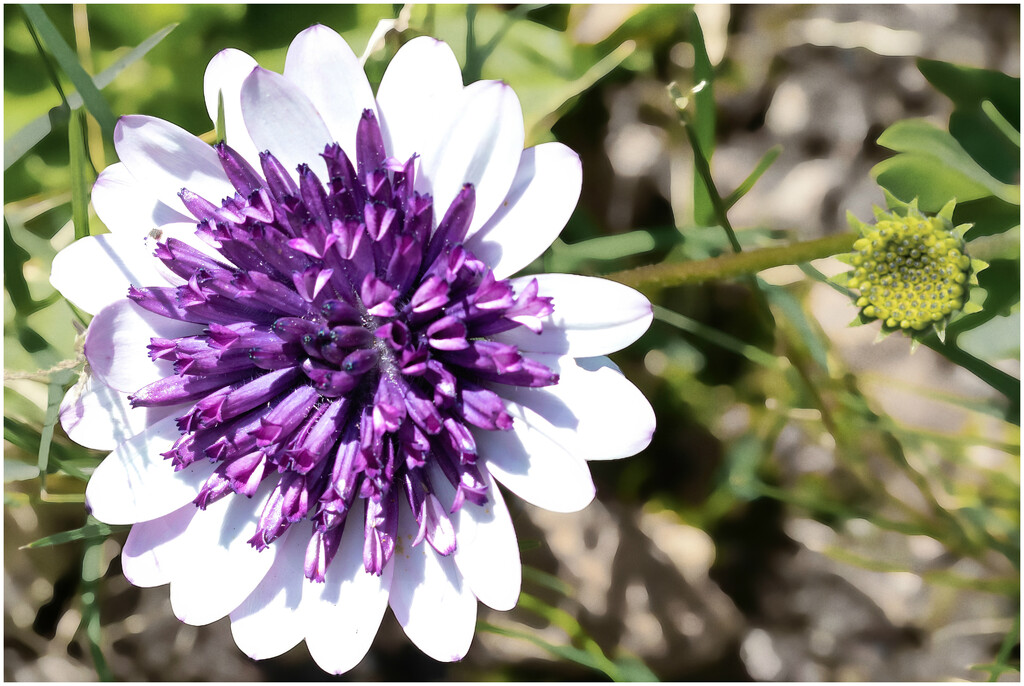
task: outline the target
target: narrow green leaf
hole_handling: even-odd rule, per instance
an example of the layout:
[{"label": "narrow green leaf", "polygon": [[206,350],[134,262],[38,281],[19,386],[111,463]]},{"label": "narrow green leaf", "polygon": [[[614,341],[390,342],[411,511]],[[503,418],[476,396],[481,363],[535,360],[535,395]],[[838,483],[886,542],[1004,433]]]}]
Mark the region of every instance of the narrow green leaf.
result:
[{"label": "narrow green leaf", "polygon": [[729,209],[747,193],[774,162],[778,157],[782,150],[781,145],[776,145],[767,151],[747,178],[728,196],[724,200],[725,208]]},{"label": "narrow green leaf", "polygon": [[761,287],[770,301],[778,310],[782,316],[789,320],[797,333],[798,340],[802,342],[807,348],[815,362],[824,370],[829,370],[828,355],[829,343],[824,336],[812,318],[808,317],[801,303],[785,288],[774,286],[762,282]]},{"label": "narrow green leaf", "polygon": [[[64,445],[51,442],[48,462],[60,469],[70,476],[84,481],[88,481],[88,476],[82,471],[81,467],[95,466],[95,459],[78,457]],[[41,440],[41,435],[39,431],[10,417],[4,417],[4,440],[29,454],[37,453]]]},{"label": "narrow green leaf", "polygon": [[588,90],[621,64],[636,51],[636,43],[632,41],[625,41],[586,70],[584,74],[570,83],[566,89],[554,91],[557,103],[541,109],[546,109],[550,112],[529,127],[528,140],[534,140],[542,133],[550,129],[565,113],[580,95]]},{"label": "narrow green leaf", "polygon": [[46,472],[48,467],[50,455],[50,447],[56,422],[58,417],[59,405],[62,397],[61,386],[51,381],[48,387],[47,409],[43,427],[41,432],[38,450],[38,466],[41,482],[41,490],[46,491]]},{"label": "narrow green leaf", "polygon": [[770,369],[780,369],[779,359],[773,355],[702,323],[678,313],[658,305],[654,305],[654,314],[656,319],[700,338],[712,344],[741,356],[754,363]]},{"label": "narrow green leaf", "polygon": [[80,528],[50,535],[27,544],[22,548],[38,548],[59,545],[79,540],[85,540],[104,539],[115,533],[129,529],[129,525],[120,525],[112,526],[91,518],[88,522]]},{"label": "narrow green leaf", "polygon": [[606,673],[601,663],[586,651],[570,646],[562,646],[549,643],[534,634],[490,624],[486,622],[478,622],[479,629],[500,635],[527,641],[545,650],[556,657],[585,666],[596,671]]},{"label": "narrow green leaf", "polygon": [[85,113],[80,109],[73,112],[68,128],[69,134],[70,162],[72,202],[72,218],[76,240],[90,235],[88,206],[89,202],[89,191],[92,181],[92,171],[86,146],[86,139],[85,128],[86,124]]},{"label": "narrow green leaf", "polygon": [[555,576],[542,571],[528,565],[523,565],[522,571],[523,579],[554,591],[559,594],[568,597],[572,594],[573,588]]},{"label": "narrow green leaf", "polygon": [[[108,666],[102,651],[102,631],[98,600],[99,584],[103,570],[102,549],[103,539],[92,539],[91,543],[87,544],[84,552],[82,566],[82,614],[80,627],[84,627],[91,654],[100,681],[113,681],[113,675]],[[98,521],[91,517],[87,526]]]},{"label": "narrow green leaf", "polygon": [[100,125],[106,138],[112,138],[115,118],[108,104],[91,77],[83,69],[74,52],[67,44],[39,4],[23,4],[22,8],[62,70],[72,82],[81,96],[85,106]]},{"label": "narrow green leaf", "polygon": [[217,141],[222,142],[226,141],[226,118],[225,114],[223,90],[219,90],[218,93],[218,106],[216,128],[215,127]]},{"label": "narrow green leaf", "polygon": [[1002,115],[990,100],[984,100],[981,104],[982,110],[996,126],[1007,138],[1018,150],[1021,146],[1020,132]]},{"label": "narrow green leaf", "polygon": [[[45,113],[25,126],[4,142],[4,170],[8,168],[18,160],[49,133],[53,127],[50,115]],[[176,27],[176,23],[164,27],[140,43],[93,79],[96,86],[102,89],[111,83],[129,66],[143,57]],[[67,104],[71,110],[81,107],[83,100],[79,93],[71,93],[67,98]]]},{"label": "narrow green leaf", "polygon": [[619,676],[618,681],[637,682],[659,682],[659,679],[640,659],[633,657],[621,658],[615,661]]},{"label": "narrow green leaf", "polygon": [[[689,39],[694,49],[694,76],[695,86],[704,83],[693,95],[695,114],[693,118],[693,127],[700,147],[694,146],[694,155],[704,155],[703,165],[709,167],[715,148],[716,115],[713,83],[714,73],[706,48],[702,29],[696,12],[690,9],[688,23]],[[698,224],[709,225],[715,221],[715,211],[711,196],[712,191],[701,174],[697,172],[694,179],[693,211],[695,220]]]}]

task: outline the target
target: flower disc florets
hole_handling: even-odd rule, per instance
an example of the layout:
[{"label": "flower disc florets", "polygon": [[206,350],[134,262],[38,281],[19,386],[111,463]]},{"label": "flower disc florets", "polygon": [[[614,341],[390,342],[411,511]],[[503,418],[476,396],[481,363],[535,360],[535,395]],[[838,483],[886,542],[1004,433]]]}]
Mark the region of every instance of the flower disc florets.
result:
[{"label": "flower disc florets", "polygon": [[177,422],[182,436],[166,455],[179,470],[207,457],[219,463],[195,500],[201,508],[230,493],[253,496],[263,479],[275,471],[282,475],[261,515],[250,544],[263,550],[299,520],[314,522],[304,568],[307,577],[321,582],[339,543],[345,516],[359,498],[366,501],[364,567],[379,575],[395,550],[400,496],[406,498],[419,526],[419,536],[444,556],[456,550],[455,530],[434,493],[432,479],[445,478],[457,489],[453,512],[466,499],[481,505],[488,497],[470,428],[507,431],[513,424],[498,395],[481,385],[487,382],[532,387],[556,384],[557,374],[520,354],[515,346],[486,338],[522,326],[540,332],[540,318],[553,312],[551,299],[537,296],[536,282],[518,295],[461,245],[474,213],[474,186],[465,185],[434,231],[432,198],[414,191],[415,157],[403,162],[386,157],[376,117],[366,110],[357,133],[356,168],[336,143],[322,153],[330,176],[326,187],[306,164],[298,168],[298,185],[270,152],[261,153],[262,176],[226,144],[216,146],[223,169],[238,193],[218,206],[184,188],[179,197],[199,222],[198,235],[212,248],[209,255],[173,238],[159,244],[155,256],[184,283],[176,287],[132,288],[130,298],[151,313],[207,326],[199,335],[150,341],[151,358],[173,361],[175,374],[138,390],[130,399],[137,408],[195,403]]},{"label": "flower disc florets", "polygon": [[854,244],[854,252],[844,258],[855,268],[847,274],[846,286],[859,291],[856,303],[865,319],[880,319],[885,328],[922,331],[934,325],[943,325],[951,315],[963,310],[970,282],[975,283],[971,258],[967,255],[963,233],[968,227],[954,228],[950,220],[952,204],[937,216],[924,216],[913,203],[889,212],[876,211],[876,224],[868,225],[852,220],[862,235]]}]

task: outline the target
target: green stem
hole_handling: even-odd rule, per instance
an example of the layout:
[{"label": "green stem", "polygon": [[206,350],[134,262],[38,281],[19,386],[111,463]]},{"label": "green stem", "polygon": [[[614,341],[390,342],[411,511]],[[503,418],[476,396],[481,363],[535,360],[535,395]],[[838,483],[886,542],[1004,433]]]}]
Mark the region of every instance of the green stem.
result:
[{"label": "green stem", "polygon": [[961,349],[948,336],[945,342],[938,341],[937,336],[931,335],[921,339],[921,343],[941,354],[953,363],[969,371],[993,388],[1005,396],[1009,402],[1009,406],[1007,410],[1007,420],[1019,426],[1020,420],[1020,380]]},{"label": "green stem", "polygon": [[[996,665],[1003,667],[1007,666],[1010,654],[1014,645],[1019,641],[1021,620],[1019,614],[1015,618],[1013,627],[1010,633],[1005,637],[1003,641],[996,659]],[[998,681],[1000,672],[993,670],[990,674],[989,682],[994,682]]]},{"label": "green stem", "polygon": [[[687,110],[683,108],[677,108],[678,117],[694,153],[694,159],[695,169],[702,182],[711,202],[715,217],[726,233],[734,252],[741,253],[742,249],[735,232],[728,218],[726,205],[718,191],[713,179],[708,161],[695,124]],[[683,97],[674,84],[670,88],[670,94],[677,103]]]},{"label": "green stem", "polygon": [[857,234],[845,233],[818,239],[798,242],[787,246],[766,248],[697,261],[677,263],[665,263],[616,272],[604,277],[638,289],[647,291],[680,285],[752,274],[776,266],[802,263],[850,251]]},{"label": "green stem", "polygon": [[478,5],[473,4],[466,5],[466,61],[464,69],[464,78],[467,83],[471,83],[480,80],[482,68],[482,59],[477,45],[475,27],[475,21],[478,9]]}]

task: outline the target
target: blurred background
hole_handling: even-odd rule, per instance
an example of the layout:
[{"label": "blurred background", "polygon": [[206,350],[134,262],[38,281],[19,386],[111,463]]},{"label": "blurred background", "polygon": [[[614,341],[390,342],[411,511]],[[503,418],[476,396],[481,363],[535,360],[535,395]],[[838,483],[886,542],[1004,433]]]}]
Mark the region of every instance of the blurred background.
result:
[{"label": "blurred background", "polygon": [[[776,325],[767,326],[747,280],[722,280],[652,291],[657,317],[647,335],[613,358],[654,404],[659,428],[649,449],[624,461],[591,463],[599,497],[580,514],[552,514],[509,498],[526,565],[523,603],[509,614],[480,609],[481,628],[465,661],[442,665],[419,653],[389,614],[367,658],[342,680],[595,680],[609,677],[672,680],[1019,680],[1019,407],[963,367],[899,334],[875,344],[878,326],[847,327],[857,313],[850,299],[793,265],[759,274]],[[374,87],[400,43],[426,33],[451,43],[469,81],[499,77],[512,85],[523,103],[528,145],[558,139],[580,153],[584,170],[583,198],[560,239],[531,269],[601,275],[645,264],[699,260],[730,251],[725,235],[694,203],[693,155],[665,87],[674,80],[685,90],[712,73],[714,113],[699,113],[713,128],[713,175],[723,195],[740,186],[766,153],[781,145],[777,159],[729,212],[746,249],[845,232],[847,210],[866,222],[884,197],[869,170],[893,154],[875,142],[884,129],[905,118],[924,118],[944,129],[955,105],[927,82],[915,60],[921,57],[1020,75],[1019,5],[691,6],[205,5],[45,5],[45,13],[102,90],[113,114],[143,113],[164,118],[200,135],[211,130],[201,91],[205,65],[221,48],[238,47],[278,72],[293,35],[317,22],[336,29],[360,55],[381,19],[393,22],[381,43],[370,47],[366,68]],[[68,115],[20,7],[4,5],[5,427],[4,590],[4,678],[17,681],[140,680],[324,680],[302,644],[280,658],[254,663],[234,647],[227,619],[199,628],[178,623],[170,609],[167,588],[135,589],[120,575],[119,552],[126,533],[97,532],[55,545],[23,546],[84,525],[83,480],[102,456],[71,444],[53,418],[77,355],[73,314],[47,283],[52,256],[74,238],[71,203],[76,169],[99,170],[117,159],[99,124],[89,120],[85,167],[69,154]],[[986,247],[1017,300],[958,341],[969,354],[1019,379],[1019,216]],[[846,268],[828,258],[813,265],[828,276]],[[58,74],[64,94],[72,100],[73,84]],[[1019,185],[1019,166],[1000,181]]]}]

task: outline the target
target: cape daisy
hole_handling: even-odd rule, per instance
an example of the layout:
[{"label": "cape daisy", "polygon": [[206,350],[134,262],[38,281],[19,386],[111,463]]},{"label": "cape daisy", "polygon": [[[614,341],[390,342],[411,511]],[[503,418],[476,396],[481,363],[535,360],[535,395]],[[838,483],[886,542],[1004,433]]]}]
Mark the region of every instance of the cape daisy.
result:
[{"label": "cape daisy", "polygon": [[443,662],[463,658],[472,641],[478,600],[498,610],[515,606],[522,567],[512,523],[497,482],[528,502],[555,511],[581,510],[595,495],[586,460],[621,458],[645,448],[655,427],[650,404],[604,355],[626,346],[646,331],[652,316],[648,300],[629,288],[602,279],[560,274],[508,278],[539,256],[563,228],[579,197],[582,173],[578,156],[557,142],[526,149],[520,103],[506,83],[485,80],[465,86],[449,46],[427,37],[411,40],[393,57],[375,97],[354,53],[334,31],[314,25],[291,42],[283,75],[264,70],[242,51],[224,50],[210,62],[203,86],[212,119],[222,98],[227,142],[211,147],[172,123],[142,115],[121,117],[114,138],[120,162],[104,170],[93,188],[93,205],[111,233],[78,240],[55,257],[50,281],[74,304],[94,316],[84,340],[89,372],[64,400],[60,419],[69,436],[85,446],[112,451],[94,472],[85,493],[92,515],[108,523],[133,525],[122,553],[123,573],[136,586],[170,585],[171,608],[182,621],[200,626],[228,615],[238,647],[257,660],[281,654],[303,640],[321,668],[339,674],[362,660],[389,605],[412,642]]}]

